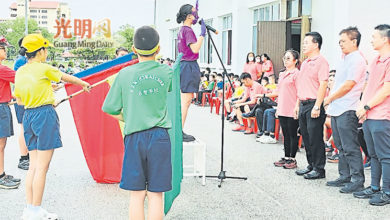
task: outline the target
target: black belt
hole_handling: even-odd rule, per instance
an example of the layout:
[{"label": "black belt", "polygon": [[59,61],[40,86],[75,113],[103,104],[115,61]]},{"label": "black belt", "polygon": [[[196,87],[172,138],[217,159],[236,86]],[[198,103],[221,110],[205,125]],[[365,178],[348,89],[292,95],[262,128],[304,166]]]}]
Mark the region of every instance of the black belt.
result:
[{"label": "black belt", "polygon": [[303,105],[311,104],[316,102],[316,99],[309,99],[307,100],[302,100],[299,102]]}]

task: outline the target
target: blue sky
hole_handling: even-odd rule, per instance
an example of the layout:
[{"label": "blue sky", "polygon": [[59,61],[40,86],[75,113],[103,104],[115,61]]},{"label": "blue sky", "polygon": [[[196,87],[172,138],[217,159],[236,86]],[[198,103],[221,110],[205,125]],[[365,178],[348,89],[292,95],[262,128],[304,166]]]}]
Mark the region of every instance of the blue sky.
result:
[{"label": "blue sky", "polygon": [[[67,3],[71,9],[71,13],[72,19],[77,18],[81,19],[86,18],[92,19],[94,21],[98,21],[104,18],[111,18],[112,28],[115,32],[121,25],[130,24],[136,28],[145,25],[149,25],[153,24],[154,4],[154,0],[85,0],[60,0],[58,1]],[[9,6],[17,0],[1,0],[0,14],[0,18],[9,18]]]}]

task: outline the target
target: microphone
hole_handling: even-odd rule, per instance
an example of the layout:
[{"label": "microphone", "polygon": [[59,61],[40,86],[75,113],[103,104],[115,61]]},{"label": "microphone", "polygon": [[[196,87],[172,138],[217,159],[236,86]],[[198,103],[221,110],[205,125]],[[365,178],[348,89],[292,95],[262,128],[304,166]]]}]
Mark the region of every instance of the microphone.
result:
[{"label": "microphone", "polygon": [[[213,32],[218,35],[219,33],[219,31],[209,25],[205,24],[207,30],[209,30]],[[201,19],[199,22],[200,26],[201,24]]]}]

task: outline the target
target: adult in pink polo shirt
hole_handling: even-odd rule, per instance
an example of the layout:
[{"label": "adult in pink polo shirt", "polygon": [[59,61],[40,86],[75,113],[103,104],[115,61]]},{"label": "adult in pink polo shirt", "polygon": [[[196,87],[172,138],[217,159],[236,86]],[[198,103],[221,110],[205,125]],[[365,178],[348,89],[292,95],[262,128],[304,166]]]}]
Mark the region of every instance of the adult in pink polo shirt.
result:
[{"label": "adult in pink polo shirt", "polygon": [[243,72],[250,73],[252,80],[253,80],[257,81],[259,77],[260,74],[258,66],[255,62],[255,54],[253,52],[249,52],[246,59],[246,64],[245,62]]},{"label": "adult in pink polo shirt", "polygon": [[269,77],[271,75],[275,74],[274,73],[273,65],[271,60],[269,56],[265,53],[261,55],[262,65],[262,71],[264,75],[262,76]]},{"label": "adult in pink polo shirt", "polygon": [[284,150],[285,156],[278,161],[273,164],[278,167],[283,167],[287,169],[297,168],[297,163],[295,159],[296,154],[298,149],[298,141],[297,130],[299,126],[298,120],[294,119],[294,110],[297,100],[297,93],[295,85],[296,78],[299,71],[297,67],[299,63],[299,53],[293,50],[289,50],[285,52],[283,59],[286,70],[279,75],[279,81],[277,89],[278,97],[278,103],[277,108],[276,115],[279,119],[283,134],[284,138]]},{"label": "adult in pink polo shirt", "polygon": [[[362,98],[361,104],[356,113],[360,119],[366,119],[363,124],[364,137],[366,142],[371,159],[371,186],[360,192],[354,193],[354,196],[358,198],[371,198],[369,204],[379,206],[390,204],[390,25],[385,24],[376,26],[371,41],[373,48],[379,52],[379,56],[370,64],[368,82]],[[380,192],[380,181],[382,177],[382,192]]]},{"label": "adult in pink polo shirt", "polygon": [[300,73],[298,74],[296,82],[297,94],[299,100],[294,113],[296,117],[299,117],[300,130],[305,144],[306,154],[308,164],[307,168],[296,171],[296,175],[304,175],[304,179],[316,179],[325,178],[325,164],[326,160],[325,155],[325,148],[323,140],[323,127],[326,117],[324,108],[322,104],[324,99],[327,87],[327,83],[329,72],[329,67],[328,63],[320,53],[322,42],[322,38],[320,34],[316,32],[310,32],[305,35],[303,43],[303,52],[308,58],[302,63]]},{"label": "adult in pink polo shirt", "polygon": [[235,128],[234,127],[233,131],[244,131],[248,134],[253,133],[253,129],[250,128],[246,131],[244,126],[242,114],[243,112],[248,113],[253,109],[256,104],[257,100],[257,95],[266,93],[266,90],[262,85],[255,81],[251,79],[251,75],[248,73],[243,73],[240,78],[241,82],[245,86],[245,90],[243,98],[239,100],[234,103],[235,105],[237,118],[240,124]]}]

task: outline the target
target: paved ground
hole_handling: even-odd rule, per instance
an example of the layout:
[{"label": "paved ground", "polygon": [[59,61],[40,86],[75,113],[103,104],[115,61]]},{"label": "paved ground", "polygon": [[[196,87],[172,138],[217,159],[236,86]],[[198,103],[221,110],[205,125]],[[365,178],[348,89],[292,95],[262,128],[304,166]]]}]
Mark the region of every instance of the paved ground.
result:
[{"label": "paved ground", "polygon": [[[308,181],[295,175],[294,171],[281,168],[275,168],[272,163],[282,156],[282,148],[281,144],[271,145],[262,145],[255,142],[255,137],[231,132],[232,124],[226,123],[225,169],[228,175],[249,177],[247,181],[237,180],[226,180],[221,188],[217,188],[218,182],[213,179],[207,179],[206,186],[202,186],[199,178],[185,177],[182,183],[182,191],[166,219],[390,219],[390,205],[383,207],[373,207],[369,205],[367,200],[354,199],[351,195],[340,194],[336,188],[325,187],[325,181],[337,178],[337,164],[327,164],[327,180]],[[118,184],[96,184],[90,176],[80,145],[68,103],[58,107],[61,123],[62,136],[65,147],[56,151],[49,171],[43,207],[58,214],[63,219],[86,219],[90,220],[101,219],[126,219],[129,199],[128,193],[119,189]],[[220,168],[220,117],[209,113],[209,108],[193,106],[190,110],[190,116],[185,131],[196,136],[207,143],[207,174],[212,175],[218,175]],[[16,137],[11,137],[7,145],[5,166],[8,173],[23,179],[21,187],[16,190],[0,190],[0,220],[20,219],[25,202],[24,197],[24,183],[25,171],[17,169],[17,160],[19,156]],[[300,152],[297,157],[300,166],[306,166],[304,152]],[[190,152],[185,151],[184,155],[186,160],[191,157]],[[367,184],[370,172],[366,170]]]}]

